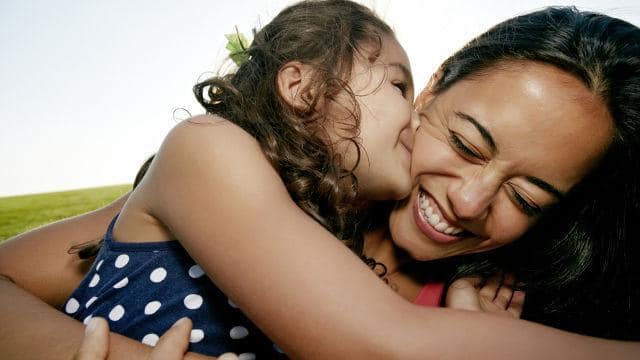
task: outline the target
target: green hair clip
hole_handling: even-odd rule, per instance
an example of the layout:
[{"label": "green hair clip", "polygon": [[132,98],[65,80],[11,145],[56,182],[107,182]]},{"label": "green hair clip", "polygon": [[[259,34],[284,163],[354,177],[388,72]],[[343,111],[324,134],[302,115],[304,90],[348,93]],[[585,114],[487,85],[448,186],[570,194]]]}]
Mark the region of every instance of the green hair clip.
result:
[{"label": "green hair clip", "polygon": [[237,27],[235,27],[236,32],[232,34],[226,34],[225,36],[228,41],[226,47],[227,50],[229,50],[229,58],[239,67],[248,60],[249,56],[246,50],[249,46],[249,42],[247,38],[241,33],[239,31]]}]

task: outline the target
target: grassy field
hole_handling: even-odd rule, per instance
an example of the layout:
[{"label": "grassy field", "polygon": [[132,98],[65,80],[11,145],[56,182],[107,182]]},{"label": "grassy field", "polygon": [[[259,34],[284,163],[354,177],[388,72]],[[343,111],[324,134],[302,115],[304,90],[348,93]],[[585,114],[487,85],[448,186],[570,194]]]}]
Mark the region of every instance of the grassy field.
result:
[{"label": "grassy field", "polygon": [[17,234],[44,224],[89,211],[105,205],[131,189],[131,185],[118,185],[114,186],[41,194],[9,197],[0,198],[0,242]]}]

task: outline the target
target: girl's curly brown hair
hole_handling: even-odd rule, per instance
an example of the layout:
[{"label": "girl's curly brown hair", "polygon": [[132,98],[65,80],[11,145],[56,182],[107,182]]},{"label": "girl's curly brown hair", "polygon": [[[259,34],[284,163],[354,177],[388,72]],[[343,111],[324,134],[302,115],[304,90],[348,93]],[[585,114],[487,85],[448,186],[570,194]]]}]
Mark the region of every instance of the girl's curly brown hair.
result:
[{"label": "girl's curly brown hair", "polygon": [[[324,126],[330,126],[352,136],[342,139],[355,145],[358,160],[362,151],[358,143],[360,111],[355,96],[348,85],[355,56],[361,56],[372,63],[378,57],[384,35],[393,36],[393,30],[369,9],[354,2],[343,0],[309,0],[302,1],[284,9],[269,23],[256,33],[250,46],[244,50],[248,58],[235,73],[211,78],[196,84],[193,90],[198,101],[209,113],[218,115],[238,125],[257,139],[268,159],[279,173],[293,199],[301,208],[338,237],[355,252],[360,254],[362,250],[362,238],[359,233],[358,215],[356,206],[357,180],[353,172],[358,162],[350,170],[343,167],[341,154],[334,151]],[[313,76],[307,88],[301,90],[301,97],[306,104],[306,109],[296,109],[278,95],[276,80],[279,70],[290,61],[298,61],[311,66]],[[101,240],[97,240],[71,247],[69,251],[84,259],[94,256],[100,248]],[[346,111],[348,117],[332,118],[317,110],[320,102],[331,102]],[[134,187],[141,181],[154,156],[143,164],[136,176]],[[348,104],[336,102],[336,95],[347,93]],[[367,52],[362,51],[364,45],[373,45],[367,47]]]},{"label": "girl's curly brown hair", "polygon": [[[238,125],[257,139],[267,157],[283,179],[293,200],[304,210],[358,253],[362,244],[357,239],[357,211],[356,206],[357,182],[352,170],[344,168],[341,155],[333,151],[324,126],[334,126],[353,136],[341,139],[355,144],[359,160],[361,152],[358,142],[360,113],[355,96],[348,85],[355,56],[360,55],[372,62],[378,56],[383,35],[393,36],[393,30],[368,8],[350,1],[340,0],[311,0],[297,3],[285,9],[253,36],[253,42],[245,51],[248,58],[235,73],[208,79],[195,85],[194,92],[199,103],[210,113],[218,115]],[[276,79],[281,68],[293,60],[312,66],[312,78],[307,87],[301,90],[301,97],[305,103],[305,109],[296,109],[278,95]],[[332,102],[348,111],[348,118],[332,118],[318,109],[319,102]],[[342,92],[348,94],[349,104],[337,103],[335,96]],[[378,46],[372,54],[362,54],[363,44]]]}]

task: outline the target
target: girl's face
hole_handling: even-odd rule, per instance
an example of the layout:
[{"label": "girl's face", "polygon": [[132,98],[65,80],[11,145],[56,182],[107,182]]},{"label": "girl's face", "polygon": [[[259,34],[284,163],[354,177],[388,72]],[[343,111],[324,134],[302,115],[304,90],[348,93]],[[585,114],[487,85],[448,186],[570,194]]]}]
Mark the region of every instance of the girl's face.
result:
[{"label": "girl's face", "polygon": [[390,219],[390,230],[395,243],[416,259],[428,260],[466,253],[485,251],[511,242],[518,238],[538,219],[541,212],[557,201],[589,172],[606,150],[613,135],[613,123],[603,102],[574,77],[552,66],[531,62],[511,62],[470,79],[460,81],[427,102],[418,109],[421,123],[415,135],[411,173],[415,183],[410,197],[399,204]]},{"label": "girl's face", "polygon": [[[356,140],[361,146],[361,155],[354,173],[358,179],[359,197],[365,200],[398,200],[406,197],[412,189],[412,180],[410,175],[411,155],[414,133],[418,123],[418,117],[411,104],[414,94],[409,61],[403,49],[394,38],[386,36],[383,40],[379,55],[373,60],[373,46],[363,46],[362,53],[355,57],[351,78],[348,83],[355,96],[360,112],[360,125],[359,134]],[[328,110],[334,120],[331,136],[353,137],[352,129],[341,129],[341,119],[345,119],[344,123],[352,124],[351,113],[343,110],[353,108],[345,94],[340,94],[334,103]],[[344,155],[344,168],[351,169],[357,162],[357,153],[354,144],[337,138],[335,152]]]}]

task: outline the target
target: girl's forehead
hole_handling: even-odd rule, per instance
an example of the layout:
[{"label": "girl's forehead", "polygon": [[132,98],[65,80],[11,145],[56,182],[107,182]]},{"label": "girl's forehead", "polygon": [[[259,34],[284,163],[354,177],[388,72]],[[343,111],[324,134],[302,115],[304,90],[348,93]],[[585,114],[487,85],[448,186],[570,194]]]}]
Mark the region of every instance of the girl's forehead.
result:
[{"label": "girl's forehead", "polygon": [[381,43],[375,45],[371,44],[369,45],[368,49],[370,52],[378,50],[378,56],[376,60],[384,64],[395,63],[403,64],[406,68],[410,70],[410,64],[409,59],[404,49],[394,36],[386,35],[381,37]]}]

